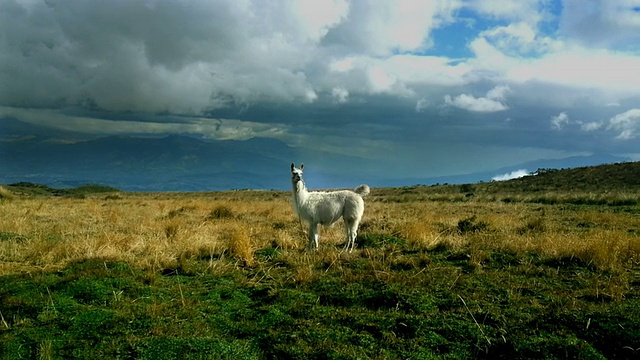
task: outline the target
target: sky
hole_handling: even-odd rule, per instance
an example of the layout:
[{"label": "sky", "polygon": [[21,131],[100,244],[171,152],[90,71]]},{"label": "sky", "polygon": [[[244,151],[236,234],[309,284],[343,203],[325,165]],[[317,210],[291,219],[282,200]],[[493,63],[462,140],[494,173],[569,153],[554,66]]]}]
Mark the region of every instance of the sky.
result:
[{"label": "sky", "polygon": [[362,159],[378,165],[369,171],[404,177],[457,175],[490,170],[540,159],[558,159],[577,155],[610,154],[640,161],[640,0],[408,0],[404,1],[352,0],[134,0],[0,0],[0,117],[84,133],[88,136],[185,134],[210,139],[272,138],[308,150],[348,156],[351,161]]}]

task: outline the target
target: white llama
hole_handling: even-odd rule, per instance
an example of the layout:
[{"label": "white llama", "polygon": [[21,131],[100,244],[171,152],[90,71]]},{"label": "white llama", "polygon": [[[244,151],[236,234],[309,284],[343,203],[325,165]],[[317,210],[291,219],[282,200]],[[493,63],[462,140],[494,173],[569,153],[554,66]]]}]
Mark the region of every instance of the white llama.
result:
[{"label": "white llama", "polygon": [[321,224],[327,226],[333,224],[342,217],[345,223],[347,240],[344,250],[352,251],[355,245],[358,227],[363,215],[364,209],[364,204],[363,197],[369,194],[370,190],[369,185],[361,185],[352,190],[343,190],[326,192],[318,191],[309,192],[306,187],[302,179],[303,163],[298,169],[293,162],[291,166],[293,193],[293,206],[300,218],[306,221],[309,225],[309,249],[313,250],[318,248],[318,225]]}]

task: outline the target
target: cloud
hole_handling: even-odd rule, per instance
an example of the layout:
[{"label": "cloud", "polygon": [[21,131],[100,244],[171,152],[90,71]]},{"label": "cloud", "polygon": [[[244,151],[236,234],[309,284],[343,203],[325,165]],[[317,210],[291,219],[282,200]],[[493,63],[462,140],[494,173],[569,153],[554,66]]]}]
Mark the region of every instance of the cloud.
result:
[{"label": "cloud", "polygon": [[440,87],[457,86],[463,85],[467,82],[465,78],[472,69],[464,63],[456,62],[444,57],[409,54],[399,54],[380,58],[363,55],[355,56],[335,57],[328,64],[328,74],[323,80],[338,84],[337,87],[347,90],[351,94],[385,94],[402,97],[416,97],[419,91],[425,91],[436,90]]},{"label": "cloud", "polygon": [[0,107],[0,118],[14,118],[27,123],[75,132],[97,135],[124,135],[128,134],[147,135],[164,135],[176,133],[196,135],[211,139],[222,140],[244,140],[256,137],[278,138],[285,137],[289,127],[282,124],[267,124],[235,119],[218,119],[195,117],[174,117],[170,116],[156,117],[155,121],[121,120],[114,120],[95,117],[70,115],[60,111],[53,112],[49,110]]},{"label": "cloud", "polygon": [[622,0],[618,1],[598,0],[566,0],[562,3],[564,8],[560,20],[560,31],[561,35],[586,45],[602,47],[612,46],[635,47],[640,38],[640,2],[636,0]]},{"label": "cloud", "polygon": [[505,105],[498,101],[490,99],[483,97],[477,98],[472,95],[465,94],[461,94],[453,98],[449,95],[445,95],[445,104],[463,109],[470,111],[477,112],[493,112],[502,111],[508,109]]},{"label": "cloud", "polygon": [[[5,34],[0,41],[0,63],[4,75],[0,90],[0,105],[11,106],[59,108],[77,106],[113,111],[156,112],[183,114],[200,114],[216,109],[264,103],[313,103],[326,94],[333,98],[333,88],[341,88],[352,94],[386,94],[413,97],[409,85],[431,80],[436,83],[460,82],[459,77],[462,67],[447,65],[448,59],[411,57],[410,53],[423,51],[432,45],[431,32],[438,27],[454,22],[456,13],[463,5],[462,1],[407,1],[393,2],[332,0],[276,1],[221,1],[193,0],[187,6],[181,2],[134,2],[123,0],[100,2],[82,0],[69,3],[41,2],[2,2],[0,14],[0,30]],[[361,59],[348,78],[334,76],[334,69],[348,70],[350,57]],[[336,59],[331,67],[327,67],[327,59]],[[408,54],[407,58],[394,58],[399,54]],[[414,79],[427,70],[427,74]]]},{"label": "cloud", "polygon": [[503,103],[507,94],[511,89],[505,85],[499,85],[487,92],[486,96],[477,98],[472,95],[464,94],[459,95],[453,98],[449,95],[445,95],[445,105],[453,106],[470,111],[477,112],[495,112],[507,110],[508,106]]},{"label": "cloud", "polygon": [[424,98],[420,99],[416,102],[415,109],[416,112],[421,112],[429,108],[430,104],[428,100]]},{"label": "cloud", "polygon": [[608,129],[614,130],[619,133],[616,138],[622,140],[628,140],[633,139],[640,134],[640,109],[635,108],[614,116],[609,121]]},{"label": "cloud", "polygon": [[[551,85],[557,85],[566,86],[578,89],[601,89],[601,91],[610,91],[626,96],[638,93],[637,85],[640,80],[640,74],[631,70],[640,67],[640,58],[627,54],[603,50],[595,50],[579,47],[570,47],[557,52],[549,53],[538,59],[531,60],[515,61],[507,73],[510,78],[519,82],[534,81],[541,81]],[[606,99],[606,103],[611,103],[610,99]]]},{"label": "cloud", "polygon": [[345,0],[318,1],[312,0],[306,0],[287,4],[291,7],[283,6],[278,6],[273,9],[273,16],[278,17],[281,12],[290,8],[292,14],[291,18],[297,22],[296,26],[304,30],[305,37],[311,41],[319,41],[327,34],[329,30],[343,21],[349,15],[349,3]]},{"label": "cloud", "polygon": [[551,126],[553,129],[560,130],[570,122],[569,118],[566,112],[562,112],[557,115],[551,117],[550,122],[551,122]]},{"label": "cloud", "polygon": [[[515,88],[517,85],[544,88],[541,92],[519,92],[520,97],[529,101],[540,100],[553,104],[574,105],[578,99],[588,98],[599,106],[614,103],[619,103],[626,98],[639,96],[640,73],[632,69],[640,68],[640,59],[634,51],[620,51],[614,48],[595,48],[588,43],[577,42],[565,37],[552,37],[543,33],[538,26],[524,22],[497,26],[481,32],[467,44],[473,55],[466,63],[471,69],[464,77],[469,81],[480,81],[485,80],[508,84]],[[557,97],[556,90],[564,88],[567,92]]]},{"label": "cloud", "polygon": [[490,1],[480,0],[469,0],[466,5],[469,8],[481,14],[492,18],[505,20],[518,21],[525,21],[531,23],[537,23],[543,16],[542,12],[540,11],[543,6],[543,1],[535,0],[523,0],[519,1],[503,0],[494,0]]},{"label": "cloud", "polygon": [[511,172],[500,175],[497,175],[493,177],[492,178],[493,181],[502,181],[519,178],[530,175],[530,173],[525,169],[520,169]]},{"label": "cloud", "polygon": [[336,102],[340,103],[344,103],[347,102],[349,95],[349,91],[343,88],[339,87],[336,87],[332,89],[331,93]]},{"label": "cloud", "polygon": [[546,53],[550,51],[556,51],[562,48],[562,42],[539,34],[534,26],[525,22],[519,22],[501,26],[495,27],[480,33],[480,37],[484,38],[497,49],[499,49],[507,54],[516,55],[522,55]]},{"label": "cloud", "polygon": [[561,130],[571,124],[575,124],[584,132],[593,132],[599,130],[611,131],[615,133],[615,139],[622,140],[628,140],[636,138],[640,133],[640,108],[635,108],[613,116],[606,120],[591,121],[571,120],[566,112],[562,112],[550,118],[551,128],[557,130]]},{"label": "cloud", "polygon": [[429,36],[432,30],[453,21],[453,15],[462,5],[462,1],[456,0],[452,1],[442,0],[429,1],[411,0],[392,2],[366,1],[354,1],[350,3],[349,19],[329,31],[324,41],[327,45],[343,49],[347,52],[365,53],[375,57],[391,55],[395,52],[412,52],[424,50],[430,46]]},{"label": "cloud", "polygon": [[[510,85],[535,83],[548,89],[567,85],[575,90],[560,99],[544,98],[548,90],[533,95],[545,100],[570,102],[585,96],[584,88],[597,89],[606,94],[596,101],[619,102],[627,96],[638,94],[640,60],[636,55],[602,49],[596,52],[563,38],[554,38],[542,32],[540,24],[548,20],[548,4],[544,1],[468,1],[456,0],[383,2],[334,0],[330,1],[219,1],[193,0],[188,5],[178,2],[134,2],[123,0],[104,2],[83,0],[70,3],[40,2],[3,2],[0,14],[0,30],[7,35],[0,40],[0,64],[4,70],[0,91],[0,105],[8,106],[61,108],[73,106],[104,110],[199,115],[215,110],[237,107],[244,108],[258,104],[308,104],[326,100],[346,103],[333,89],[348,91],[348,99],[381,94],[416,100],[423,97],[443,96],[454,87],[463,87],[486,82]],[[463,13],[499,21],[497,26],[479,27],[497,23],[488,21],[475,24],[478,28],[468,42],[471,57],[452,58],[433,52],[433,32],[464,20]],[[503,100],[486,96],[477,98],[464,90],[462,95],[450,96],[449,104],[481,113],[509,109]]]},{"label": "cloud", "polygon": [[582,123],[581,125],[581,129],[584,131],[589,132],[597,130],[601,128],[602,128],[603,124],[601,122],[597,122],[593,121],[594,122],[590,122]]},{"label": "cloud", "polygon": [[316,99],[314,85],[303,70],[319,61],[316,53],[320,42],[329,31],[347,18],[349,7],[347,1],[303,1],[292,3],[285,1],[190,1],[187,7],[183,2],[134,2],[123,0],[96,2],[86,0],[67,3],[43,2],[2,2],[0,14],[0,29],[5,35],[0,42],[0,64],[3,71],[3,83],[0,87],[0,105],[45,107],[88,106],[113,111],[197,113],[234,104],[264,101],[283,102],[310,102]]},{"label": "cloud", "polygon": [[[355,137],[359,138],[347,151],[383,159],[402,171],[410,160],[423,162],[425,150],[441,151],[443,141],[452,143],[437,164],[439,173],[463,167],[486,171],[489,157],[494,168],[521,163],[520,149],[525,149],[529,161],[552,152],[560,157],[578,152],[639,153],[633,140],[640,133],[634,113],[622,113],[627,109],[640,109],[640,60],[634,8],[638,1],[568,0],[562,3],[547,0],[497,1],[467,0],[400,1],[350,0],[284,0],[100,1],[82,0],[72,1],[0,1],[0,104],[18,119],[100,134],[139,132],[154,134],[182,132],[217,138],[277,137],[302,147],[323,146],[338,149]],[[510,119],[488,123],[474,120],[481,118]],[[489,153],[487,145],[495,145],[501,149]],[[425,148],[423,143],[438,143],[439,147]]]},{"label": "cloud", "polygon": [[506,94],[511,91],[510,90],[509,86],[505,85],[499,85],[492,89],[487,92],[486,97],[489,99],[495,100],[504,101],[506,97]]},{"label": "cloud", "polygon": [[615,139],[620,140],[630,140],[636,138],[640,133],[640,108],[634,108],[615,115],[606,120],[594,121],[570,121],[565,112],[563,112],[558,115],[551,118],[552,127],[559,130],[568,124],[572,122],[580,126],[580,129],[585,132],[593,132],[599,130],[611,131],[615,133]]}]

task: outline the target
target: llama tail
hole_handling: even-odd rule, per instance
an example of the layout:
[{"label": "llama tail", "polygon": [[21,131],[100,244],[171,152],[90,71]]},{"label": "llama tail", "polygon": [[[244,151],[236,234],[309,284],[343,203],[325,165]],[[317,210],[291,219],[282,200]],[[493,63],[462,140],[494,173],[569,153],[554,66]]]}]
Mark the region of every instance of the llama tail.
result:
[{"label": "llama tail", "polygon": [[358,186],[353,191],[363,197],[367,196],[370,192],[370,187],[367,185],[363,184]]}]

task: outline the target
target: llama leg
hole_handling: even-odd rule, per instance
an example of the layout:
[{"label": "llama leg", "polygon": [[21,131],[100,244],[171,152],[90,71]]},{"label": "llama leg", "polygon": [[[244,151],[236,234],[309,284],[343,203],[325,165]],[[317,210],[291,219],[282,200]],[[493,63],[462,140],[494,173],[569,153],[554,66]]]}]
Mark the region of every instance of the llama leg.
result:
[{"label": "llama leg", "polygon": [[358,229],[361,217],[354,220],[354,221],[351,228],[351,247],[350,251],[354,251],[353,250],[356,244]]},{"label": "llama leg", "polygon": [[348,251],[351,243],[351,233],[350,228],[347,227],[346,232],[346,241],[345,245],[343,249],[343,251]]},{"label": "llama leg", "polygon": [[308,232],[309,239],[308,250],[313,250],[318,248],[318,224],[311,224],[309,228],[309,234]]},{"label": "llama leg", "polygon": [[357,234],[357,225],[358,224],[353,221],[345,221],[346,232],[346,236],[347,240],[344,248],[343,251],[349,251],[349,252],[353,251],[355,245],[355,241]]},{"label": "llama leg", "polygon": [[355,246],[355,241],[357,237],[357,225],[352,231],[350,235],[350,239],[351,245],[349,252],[352,252]]},{"label": "llama leg", "polygon": [[345,245],[342,250],[343,252],[348,250],[350,242],[350,227],[347,220],[346,219],[344,220],[345,230],[346,240]]},{"label": "llama leg", "polygon": [[346,236],[346,240],[345,247],[344,245],[343,251],[348,251],[350,244],[351,240],[351,236],[349,231],[348,230]]}]

